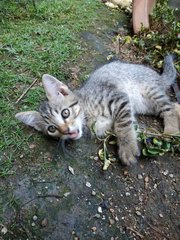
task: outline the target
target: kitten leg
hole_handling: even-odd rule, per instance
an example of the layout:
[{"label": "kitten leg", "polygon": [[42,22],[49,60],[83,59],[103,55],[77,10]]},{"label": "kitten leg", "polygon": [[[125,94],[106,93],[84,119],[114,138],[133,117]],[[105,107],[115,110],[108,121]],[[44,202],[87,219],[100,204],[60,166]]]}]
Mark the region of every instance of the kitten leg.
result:
[{"label": "kitten leg", "polygon": [[164,122],[164,133],[167,134],[176,134],[180,132],[179,127],[180,123],[179,122],[179,118],[175,109],[175,107],[172,107],[172,109],[168,111],[166,111],[162,113],[161,114],[162,118],[163,116]]},{"label": "kitten leg", "polygon": [[180,129],[180,104],[179,103],[175,103],[175,109],[178,119],[179,127],[179,131]]},{"label": "kitten leg", "polygon": [[[140,155],[139,149],[138,147],[136,133],[133,124],[133,115],[130,104],[129,100],[127,98],[122,100],[116,101],[116,109],[114,113],[115,118],[114,123],[114,132],[116,135],[119,149],[118,151],[119,157],[121,160],[125,165],[129,165],[137,162],[136,157]],[[117,107],[117,103],[118,105],[120,107]]]},{"label": "kitten leg", "polygon": [[153,108],[155,109],[155,113],[160,114],[160,117],[162,117],[164,122],[164,133],[171,134],[176,134],[180,132],[180,109],[179,105],[172,102],[171,102],[166,94],[160,90],[156,88],[152,88],[154,89],[149,89],[147,96],[148,98],[152,105],[153,103]]},{"label": "kitten leg", "polygon": [[175,134],[180,133],[180,105],[177,103],[171,103],[172,105],[172,109],[170,111],[166,112],[163,113],[164,121],[164,133]]}]

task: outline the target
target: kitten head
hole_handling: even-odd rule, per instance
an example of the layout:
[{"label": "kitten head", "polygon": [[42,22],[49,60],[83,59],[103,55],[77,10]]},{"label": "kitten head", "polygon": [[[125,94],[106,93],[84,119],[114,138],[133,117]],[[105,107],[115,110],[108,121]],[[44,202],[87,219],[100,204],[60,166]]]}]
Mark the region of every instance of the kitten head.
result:
[{"label": "kitten head", "polygon": [[39,111],[30,111],[17,113],[16,116],[17,119],[30,126],[35,128],[36,130],[41,131],[45,134],[56,138],[69,139],[79,139],[82,135],[82,131],[84,116],[83,112],[78,102],[78,98],[71,91],[68,86],[59,81],[51,75],[45,74],[42,79],[43,80],[43,84],[48,101],[43,102],[40,106]]}]

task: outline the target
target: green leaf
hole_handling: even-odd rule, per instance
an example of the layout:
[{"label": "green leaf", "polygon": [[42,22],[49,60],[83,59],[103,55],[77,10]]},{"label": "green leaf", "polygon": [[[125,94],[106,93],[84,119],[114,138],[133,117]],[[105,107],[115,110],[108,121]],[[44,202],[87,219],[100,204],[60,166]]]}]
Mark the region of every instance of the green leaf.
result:
[{"label": "green leaf", "polygon": [[159,155],[164,153],[165,152],[161,149],[159,149],[153,148],[155,149],[150,148],[152,149],[147,149],[147,152],[153,155]]},{"label": "green leaf", "polygon": [[161,147],[163,143],[162,141],[157,139],[158,138],[153,138],[153,144],[157,145],[157,146]]}]

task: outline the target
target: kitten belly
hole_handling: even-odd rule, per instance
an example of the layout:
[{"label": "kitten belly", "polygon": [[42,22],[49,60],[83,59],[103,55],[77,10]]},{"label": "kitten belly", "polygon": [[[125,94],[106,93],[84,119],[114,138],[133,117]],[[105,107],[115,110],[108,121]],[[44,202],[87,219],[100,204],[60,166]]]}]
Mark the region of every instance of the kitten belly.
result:
[{"label": "kitten belly", "polygon": [[138,87],[134,87],[132,88],[127,90],[127,93],[129,97],[131,103],[132,109],[132,111],[136,114],[145,114],[150,113],[152,112],[152,108],[150,103],[141,93]]},{"label": "kitten belly", "polygon": [[137,97],[139,98],[132,98],[131,100],[132,108],[134,112],[134,113],[139,114],[147,114],[148,112],[150,113],[151,111],[152,110],[147,108],[151,106],[148,106],[148,102],[140,95],[140,96]]}]

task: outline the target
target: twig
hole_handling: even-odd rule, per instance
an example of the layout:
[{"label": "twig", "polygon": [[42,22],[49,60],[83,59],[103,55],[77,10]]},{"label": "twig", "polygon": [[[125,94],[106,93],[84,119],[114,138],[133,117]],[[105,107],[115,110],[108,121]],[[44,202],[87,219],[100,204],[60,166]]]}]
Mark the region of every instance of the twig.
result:
[{"label": "twig", "polygon": [[21,207],[21,209],[26,205],[39,198],[46,198],[53,197],[59,199],[63,198],[64,197],[59,195],[53,194],[48,194],[46,195],[39,195],[35,197],[24,203]]},{"label": "twig", "polygon": [[162,232],[157,228],[153,226],[148,222],[146,220],[146,222],[150,228],[151,228],[159,234],[167,239],[171,239],[168,237],[167,236],[167,235]]},{"label": "twig", "polygon": [[[145,134],[150,135],[162,137],[180,137],[180,136],[178,133],[177,135],[173,134],[164,134],[158,133],[160,134],[156,133],[149,132],[145,130],[144,131]],[[144,133],[142,131],[137,131],[137,133]]]},{"label": "twig", "polygon": [[142,239],[144,239],[144,236],[132,228],[130,227],[126,227],[126,229],[132,231],[133,232]]},{"label": "twig", "polygon": [[37,81],[37,79],[35,79],[31,84],[22,94],[16,101],[15,103],[18,104],[16,103],[20,103],[19,102],[27,93],[35,84]]}]

